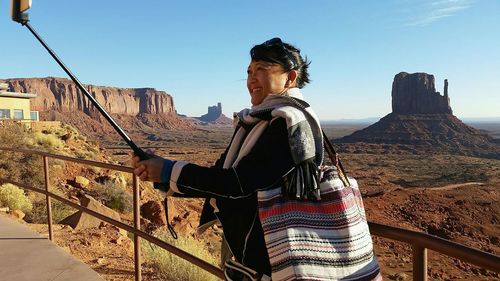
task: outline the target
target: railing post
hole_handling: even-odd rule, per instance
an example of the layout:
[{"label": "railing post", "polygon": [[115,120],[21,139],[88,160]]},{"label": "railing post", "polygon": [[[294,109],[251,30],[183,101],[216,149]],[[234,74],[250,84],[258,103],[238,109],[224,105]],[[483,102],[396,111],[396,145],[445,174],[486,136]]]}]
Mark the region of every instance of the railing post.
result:
[{"label": "railing post", "polygon": [[[51,200],[48,194],[46,194],[46,198],[47,216],[48,223],[49,239],[51,241],[53,241],[53,236],[52,219]],[[44,172],[45,188],[46,192],[49,192],[49,185],[50,181],[49,176],[49,172],[48,157],[43,155]]]},{"label": "railing post", "polygon": [[414,244],[412,246],[413,269],[413,280],[416,281],[427,281],[427,249],[418,245]]},{"label": "railing post", "polygon": [[[134,228],[140,231],[140,201],[139,184],[138,177],[133,173],[133,195],[134,217]],[[140,237],[134,233],[134,251],[135,273],[135,281],[141,281],[141,271],[140,248]]]}]

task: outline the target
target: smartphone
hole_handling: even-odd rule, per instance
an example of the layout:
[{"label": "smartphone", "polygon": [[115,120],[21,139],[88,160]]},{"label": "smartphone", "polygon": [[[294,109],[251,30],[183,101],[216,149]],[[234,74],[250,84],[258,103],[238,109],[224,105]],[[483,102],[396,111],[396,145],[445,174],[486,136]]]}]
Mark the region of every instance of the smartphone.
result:
[{"label": "smartphone", "polygon": [[21,16],[22,13],[26,11],[30,8],[32,4],[32,0],[11,0],[11,16],[12,20],[17,21],[18,21]]}]

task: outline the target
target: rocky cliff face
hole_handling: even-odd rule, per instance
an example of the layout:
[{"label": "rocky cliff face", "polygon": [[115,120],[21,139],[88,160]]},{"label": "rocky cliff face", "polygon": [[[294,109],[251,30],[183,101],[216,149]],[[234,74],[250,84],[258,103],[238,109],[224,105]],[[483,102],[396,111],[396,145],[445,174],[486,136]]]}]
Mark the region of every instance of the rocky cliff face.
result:
[{"label": "rocky cliff face", "polygon": [[[0,80],[0,82],[8,84],[8,91],[27,93],[36,93],[37,97],[31,100],[32,110],[40,111],[40,119],[50,121],[55,120],[70,124],[78,128],[82,133],[98,139],[110,142],[115,142],[120,139],[105,119],[70,79],[47,77],[49,78],[25,78]],[[87,89],[101,105],[125,131],[136,139],[140,139],[148,132],[157,132],[173,129],[191,130],[195,127],[192,123],[177,115],[172,97],[165,92],[156,90],[152,88],[138,88],[138,89],[85,85]]]},{"label": "rocky cliff face", "polygon": [[410,74],[405,72],[401,72],[395,76],[392,87],[392,105],[393,113],[402,114],[424,114],[439,113],[452,114],[447,89],[449,83],[445,79],[444,96],[441,96],[440,93],[435,91],[435,81],[434,76],[426,73],[416,73]]},{"label": "rocky cliff face", "polygon": [[[81,111],[91,116],[95,116],[99,114],[86,97],[81,92],[71,80],[60,78],[48,77],[44,78],[8,79],[4,81],[9,85],[9,91],[29,93],[35,93],[39,96],[32,100],[32,106],[34,110],[43,111],[49,111],[54,110],[60,112],[64,112]],[[165,92],[156,90],[151,88],[119,88],[102,86],[84,85],[88,90],[108,113],[135,116],[141,113],[152,114],[176,114],[172,97]]]}]

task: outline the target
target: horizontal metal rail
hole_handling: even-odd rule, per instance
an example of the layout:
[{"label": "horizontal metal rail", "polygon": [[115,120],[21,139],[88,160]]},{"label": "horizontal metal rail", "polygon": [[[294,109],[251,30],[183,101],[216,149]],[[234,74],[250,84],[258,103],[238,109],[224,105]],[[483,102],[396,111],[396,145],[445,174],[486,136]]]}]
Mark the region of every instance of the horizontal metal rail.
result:
[{"label": "horizontal metal rail", "polygon": [[36,151],[24,149],[12,148],[0,147],[0,150],[30,154],[38,155],[61,160],[83,164],[91,166],[95,166],[124,172],[133,174],[133,168],[124,166],[106,163],[95,161],[76,158],[71,157],[62,155],[58,155],[45,152],[41,151]]},{"label": "horizontal metal rail", "polygon": [[[500,257],[496,255],[472,248],[435,236],[420,232],[400,228],[372,222],[368,222],[371,234],[382,237],[407,243],[413,246],[413,260],[414,280],[427,280],[427,257],[426,248],[448,256],[462,260],[483,268],[500,273]],[[48,197],[53,198],[86,213],[125,230],[154,244],[202,268],[218,277],[223,279],[224,275],[221,269],[169,244],[138,229],[135,216],[134,221],[135,228],[91,210],[81,206],[69,200],[45,190],[28,186],[8,179],[0,178],[0,182],[6,182],[14,184],[24,188],[44,194]],[[129,173],[133,173],[133,168],[93,161],[73,158],[68,156],[56,155],[44,152],[0,147],[0,150],[32,154],[68,161],[120,171]],[[134,174],[134,186],[138,179]]]},{"label": "horizontal metal rail", "polygon": [[432,250],[446,255],[455,258],[462,260],[481,267],[487,269],[500,273],[500,256],[489,253],[473,248],[468,247],[458,243],[425,233],[400,228],[372,222],[369,222],[370,232],[374,235],[410,244],[414,246],[418,246]]}]

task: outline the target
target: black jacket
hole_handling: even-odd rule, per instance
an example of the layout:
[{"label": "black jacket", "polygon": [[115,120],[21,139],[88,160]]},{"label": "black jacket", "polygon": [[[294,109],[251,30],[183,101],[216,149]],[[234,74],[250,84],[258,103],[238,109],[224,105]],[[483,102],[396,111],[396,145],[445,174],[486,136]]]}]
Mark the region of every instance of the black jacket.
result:
[{"label": "black jacket", "polygon": [[[237,261],[259,272],[270,276],[271,268],[265,244],[263,232],[258,215],[257,200],[257,191],[270,188],[281,186],[283,176],[288,172],[293,169],[294,165],[288,141],[286,122],[282,117],[271,122],[249,153],[241,159],[236,167],[227,169],[222,168],[227,152],[224,153],[213,167],[203,167],[193,164],[184,165],[177,181],[177,187],[181,193],[209,198],[216,198],[218,211],[217,216],[223,227],[225,237],[231,250]],[[209,199],[205,202],[201,224],[212,216],[214,210],[208,203]],[[253,127],[245,127],[247,134]]]}]

